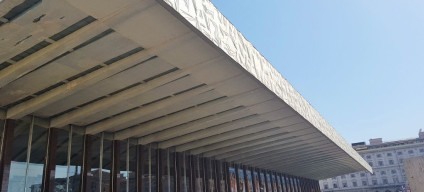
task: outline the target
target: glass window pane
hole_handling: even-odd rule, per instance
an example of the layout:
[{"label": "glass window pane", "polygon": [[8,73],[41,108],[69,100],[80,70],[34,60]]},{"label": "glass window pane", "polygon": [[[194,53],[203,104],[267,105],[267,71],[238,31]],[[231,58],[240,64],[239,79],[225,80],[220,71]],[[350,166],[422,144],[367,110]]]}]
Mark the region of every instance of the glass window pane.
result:
[{"label": "glass window pane", "polygon": [[236,177],[235,168],[233,167],[229,167],[229,171],[230,183],[230,188],[231,192],[237,192],[237,184]]},{"label": "glass window pane", "polygon": [[205,165],[206,171],[205,169],[206,174],[206,178],[207,182],[208,192],[212,192],[216,191],[215,188],[215,177],[213,161],[211,159],[207,158],[206,160],[205,158]]},{"label": "glass window pane", "polygon": [[259,175],[257,171],[255,171],[257,170],[253,171],[254,184],[255,192],[260,192],[260,188]]},{"label": "glass window pane", "polygon": [[266,192],[266,185],[265,176],[263,172],[260,172],[260,180],[261,178],[260,183],[260,191],[262,192]]},{"label": "glass window pane", "polygon": [[223,163],[219,161],[217,162],[218,170],[218,176],[220,184],[219,187],[220,185],[220,191],[222,192],[226,192],[226,184],[225,175],[223,174],[227,173],[225,171],[225,167]]},{"label": "glass window pane", "polygon": [[194,166],[195,176],[195,191],[203,191],[203,179],[201,165],[202,165],[201,160],[198,156],[194,156]]},{"label": "glass window pane", "polygon": [[271,186],[272,188],[271,183],[271,178],[269,173],[266,173],[266,177],[267,187],[267,191],[270,192],[272,191],[272,189]]},{"label": "glass window pane", "polygon": [[158,164],[158,152],[157,148],[150,146],[150,182],[150,191],[148,192],[154,192],[156,191],[158,186],[157,187]]},{"label": "glass window pane", "polygon": [[47,146],[48,129],[35,125],[34,124],[32,139],[31,147],[30,160],[28,166],[26,181],[26,188],[30,191],[41,191],[42,185],[42,178],[43,174],[45,157]]},{"label": "glass window pane", "polygon": [[10,172],[9,177],[8,192],[20,192],[24,191],[25,185],[25,180],[27,165],[26,160],[27,162],[27,153],[29,136],[30,126],[30,122],[17,120],[15,125],[14,130],[13,146]]},{"label": "glass window pane", "polygon": [[120,143],[119,144],[120,149],[119,152],[120,152],[119,159],[119,174],[117,179],[118,179],[119,186],[118,190],[121,192],[126,192],[127,190],[128,173],[127,170],[127,150],[128,144],[127,140],[123,141],[116,141]]},{"label": "glass window pane", "polygon": [[[110,190],[111,178],[110,173],[111,175],[111,171],[113,160],[112,162],[113,155],[112,157],[113,144],[112,140],[104,139],[103,142],[103,150],[102,169],[102,174],[101,172],[102,177],[101,182],[102,180],[101,187],[101,191],[104,192],[109,192]],[[98,178],[97,181],[99,180]]]},{"label": "glass window pane", "polygon": [[137,160],[136,153],[137,155],[137,146],[133,144],[130,143],[129,150],[129,171],[128,175],[129,181],[129,192],[136,192],[136,184],[137,186],[136,178]]},{"label": "glass window pane", "polygon": [[243,168],[238,168],[238,184],[239,190],[237,191],[242,192],[246,192],[245,185],[245,180]]},{"label": "glass window pane", "polygon": [[69,187],[68,185],[69,192],[75,192],[79,191],[82,171],[83,152],[84,136],[81,132],[81,134],[74,130],[72,132],[71,148],[70,159],[69,174],[68,172],[69,178]]},{"label": "glass window pane", "polygon": [[[184,163],[185,169],[185,176],[186,182],[185,180],[186,186],[186,192],[190,192],[191,190],[190,180],[191,176],[191,168],[190,157],[189,155],[185,153],[184,155],[184,159],[185,165]],[[182,192],[184,192],[183,190]]]},{"label": "glass window pane", "polygon": [[[91,139],[91,150],[90,155],[91,153],[90,161],[91,165],[90,169],[90,173],[87,173],[87,184],[89,192],[96,192],[100,191],[100,183],[99,179],[100,173],[99,174],[100,158],[101,138],[96,136],[92,136]],[[109,189],[108,185],[107,187],[101,189]]]},{"label": "glass window pane", "polygon": [[279,174],[278,173],[276,178],[277,182],[278,192],[283,192],[283,186],[282,188],[281,178]]},{"label": "glass window pane", "polygon": [[273,192],[278,192],[277,188],[277,184],[276,179],[274,174],[272,174],[271,179],[272,177],[272,182]]},{"label": "glass window pane", "polygon": [[253,182],[252,175],[250,170],[246,170],[246,175],[247,179],[246,177],[247,182],[248,192],[253,192]]},{"label": "glass window pane", "polygon": [[67,189],[66,185],[67,183],[68,166],[67,165],[68,153],[69,131],[64,130],[60,129],[57,129],[57,143],[55,147],[56,147],[55,174],[54,191],[57,192],[65,192]]}]

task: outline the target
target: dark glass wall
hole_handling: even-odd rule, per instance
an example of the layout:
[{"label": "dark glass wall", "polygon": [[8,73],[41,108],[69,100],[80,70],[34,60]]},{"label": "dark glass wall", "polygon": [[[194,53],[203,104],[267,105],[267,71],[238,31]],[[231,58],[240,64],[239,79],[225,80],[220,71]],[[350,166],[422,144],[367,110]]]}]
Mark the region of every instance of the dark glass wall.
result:
[{"label": "dark glass wall", "polygon": [[295,177],[267,170],[262,170],[257,168],[223,162],[212,159],[186,153],[177,153],[169,149],[158,149],[155,144],[143,146],[137,145],[137,141],[128,140],[116,141],[109,133],[103,133],[96,135],[84,135],[84,129],[70,126],[61,129],[47,128],[35,123],[34,118],[26,118],[22,120],[0,120],[0,191],[19,192],[25,191],[72,192],[173,192],[287,192],[301,192],[319,191],[317,181]]}]

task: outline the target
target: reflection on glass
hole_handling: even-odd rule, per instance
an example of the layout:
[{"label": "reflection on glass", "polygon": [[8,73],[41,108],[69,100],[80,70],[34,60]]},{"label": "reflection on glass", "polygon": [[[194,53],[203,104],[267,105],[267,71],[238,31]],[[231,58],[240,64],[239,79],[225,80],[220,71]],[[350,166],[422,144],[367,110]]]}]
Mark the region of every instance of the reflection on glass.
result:
[{"label": "reflection on glass", "polygon": [[223,167],[225,167],[223,163],[219,161],[217,164],[218,168],[218,173],[217,173],[218,175],[220,191],[222,192],[226,192],[226,185],[225,174],[224,176],[225,172],[225,168]]},{"label": "reflection on glass", "polygon": [[155,148],[151,146],[150,147],[150,155],[149,153],[150,159],[150,192],[154,192],[156,191],[158,186],[157,185],[157,179],[158,171],[157,173],[158,159],[158,150]]},{"label": "reflection on glass", "polygon": [[253,192],[253,182],[252,175],[250,170],[246,170],[247,182],[248,189],[247,187],[248,192]]},{"label": "reflection on glass", "polygon": [[34,124],[33,131],[30,160],[28,166],[28,168],[26,180],[26,188],[31,190],[28,191],[36,191],[41,190],[42,184],[42,179],[44,167],[45,153],[46,153],[47,143],[48,129],[40,127]]},{"label": "reflection on glass", "polygon": [[129,147],[128,144],[127,140],[123,141],[117,141],[115,142],[119,142],[119,162],[119,174],[117,175],[118,185],[117,187],[119,192],[127,192],[127,183],[128,179],[127,164],[127,158],[128,152],[127,148]]},{"label": "reflection on glass", "polygon": [[130,143],[129,146],[129,170],[128,174],[129,182],[129,192],[136,192],[136,179],[137,159],[136,155],[137,151],[136,152],[137,148],[136,145]]},{"label": "reflection on glass", "polygon": [[84,138],[83,134],[79,134],[78,132],[73,130],[72,133],[70,160],[69,173],[68,172],[69,178],[69,184],[68,186],[69,192],[75,192],[80,191],[79,189],[81,176],[82,172],[83,148]]},{"label": "reflection on glass", "polygon": [[[111,140],[103,139],[103,153],[102,166],[101,177],[102,175],[101,182],[102,180],[101,187],[101,191],[104,192],[109,192],[110,190],[110,186],[111,182],[110,178],[112,177],[110,175],[111,173],[113,153],[112,155],[113,146],[113,142]],[[96,179],[99,180],[100,180],[100,178]]]},{"label": "reflection on glass", "polygon": [[198,156],[194,156],[193,163],[194,161],[194,166],[195,186],[195,191],[203,191],[203,179],[201,170],[203,170],[199,167],[201,167],[201,160]]},{"label": "reflection on glass", "polygon": [[27,161],[28,145],[30,126],[30,122],[22,121],[16,121],[16,126],[14,127],[14,131],[13,146],[10,172],[9,177],[8,192],[21,192],[25,191],[25,185],[27,165]]},{"label": "reflection on glass", "polygon": [[260,188],[259,175],[257,171],[253,171],[254,183],[255,192],[260,192]]},{"label": "reflection on glass", "polygon": [[[99,179],[100,173],[100,169],[99,169],[101,157],[100,155],[101,143],[101,137],[94,136],[90,136],[91,138],[91,144],[90,161],[90,171],[87,175],[87,187],[89,192],[96,192],[100,191],[100,177]],[[107,186],[106,188],[102,188],[102,190],[105,189],[109,189]],[[90,150],[90,149],[86,149],[89,150]]]},{"label": "reflection on glass", "polygon": [[205,164],[206,171],[205,169],[206,174],[207,178],[206,176],[207,182],[208,192],[214,192],[215,190],[215,177],[213,161],[211,159],[207,159],[205,160],[206,166]]},{"label": "reflection on glass", "polygon": [[246,192],[245,185],[245,179],[244,175],[243,170],[242,168],[238,168],[238,184],[239,190],[237,191],[242,192]]},{"label": "reflection on glass", "polygon": [[184,192],[190,192],[191,190],[190,180],[191,176],[191,170],[190,157],[186,152],[184,155],[184,161],[185,177],[185,185],[186,183],[185,187],[186,191]]},{"label": "reflection on glass", "polygon": [[170,187],[169,188],[169,192],[174,192],[175,178],[175,160],[176,156],[174,152],[169,152],[168,150],[168,171]]},{"label": "reflection on glass", "polygon": [[67,181],[67,174],[68,168],[67,163],[69,140],[69,132],[64,130],[58,129],[57,131],[57,135],[56,154],[55,172],[54,191],[57,192],[63,192],[67,191],[66,187]]},{"label": "reflection on glass", "polygon": [[237,184],[236,175],[235,168],[231,167],[229,167],[229,172],[230,188],[230,192],[237,192]]},{"label": "reflection on glass", "polygon": [[268,192],[272,192],[271,183],[271,181],[272,183],[271,178],[269,173],[266,173],[266,178],[267,186],[267,190]]},{"label": "reflection on glass", "polygon": [[143,167],[142,172],[142,176],[143,192],[155,192],[156,190],[156,184],[157,166],[156,168],[157,162],[157,149],[153,148],[150,144],[149,146],[143,146],[142,148],[141,163]]},{"label": "reflection on glass", "polygon": [[266,184],[264,172],[263,174],[261,171],[260,176],[260,180],[261,178],[260,183],[260,191],[262,192],[266,192]]}]

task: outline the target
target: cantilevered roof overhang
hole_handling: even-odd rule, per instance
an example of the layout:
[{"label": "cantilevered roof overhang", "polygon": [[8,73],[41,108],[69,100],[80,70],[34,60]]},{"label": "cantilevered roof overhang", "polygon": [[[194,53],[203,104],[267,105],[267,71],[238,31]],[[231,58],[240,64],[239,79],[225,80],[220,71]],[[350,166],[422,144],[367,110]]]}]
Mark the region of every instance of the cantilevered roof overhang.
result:
[{"label": "cantilevered roof overhang", "polygon": [[94,0],[25,0],[18,1],[4,0],[0,4],[0,92],[1,117],[15,119],[31,115],[47,120],[48,126],[59,128],[70,125],[82,127],[89,135],[107,131],[115,139],[133,139],[140,144],[156,143],[161,148],[175,147],[175,151],[187,151],[191,153],[283,172],[312,179],[320,179],[362,170],[372,171],[370,167],[309,103],[303,98],[208,0],[118,0],[114,1]]}]

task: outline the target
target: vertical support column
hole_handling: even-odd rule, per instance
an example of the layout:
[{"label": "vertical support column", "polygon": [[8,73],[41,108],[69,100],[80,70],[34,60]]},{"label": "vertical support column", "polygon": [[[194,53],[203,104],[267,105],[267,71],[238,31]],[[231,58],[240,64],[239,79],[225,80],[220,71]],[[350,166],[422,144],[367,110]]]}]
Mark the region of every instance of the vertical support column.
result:
[{"label": "vertical support column", "polygon": [[0,191],[3,192],[7,192],[8,190],[8,186],[10,170],[12,154],[13,145],[14,133],[14,129],[16,125],[16,121],[15,120],[7,119],[5,123],[5,125],[2,137],[3,137],[2,143],[0,143],[2,151],[1,149],[0,170]]},{"label": "vertical support column", "polygon": [[89,135],[85,135],[84,138],[83,158],[82,170],[80,186],[80,192],[90,191],[91,189],[91,183],[89,178],[88,175],[90,173],[92,161],[91,163],[91,152],[93,136]]},{"label": "vertical support column", "polygon": [[240,166],[242,167],[245,181],[244,182],[245,186],[243,187],[245,187],[245,191],[248,192],[249,192],[249,189],[248,182],[247,182],[249,179],[247,172],[248,168],[247,166]]},{"label": "vertical support column", "polygon": [[55,128],[49,128],[48,133],[48,141],[47,146],[46,159],[43,173],[42,184],[42,191],[45,192],[53,192],[55,187],[54,183],[55,179],[56,158],[57,144],[57,129]]},{"label": "vertical support column", "polygon": [[120,188],[120,142],[116,140],[113,141],[112,154],[112,164],[110,178],[110,191],[113,192],[117,192]]}]

